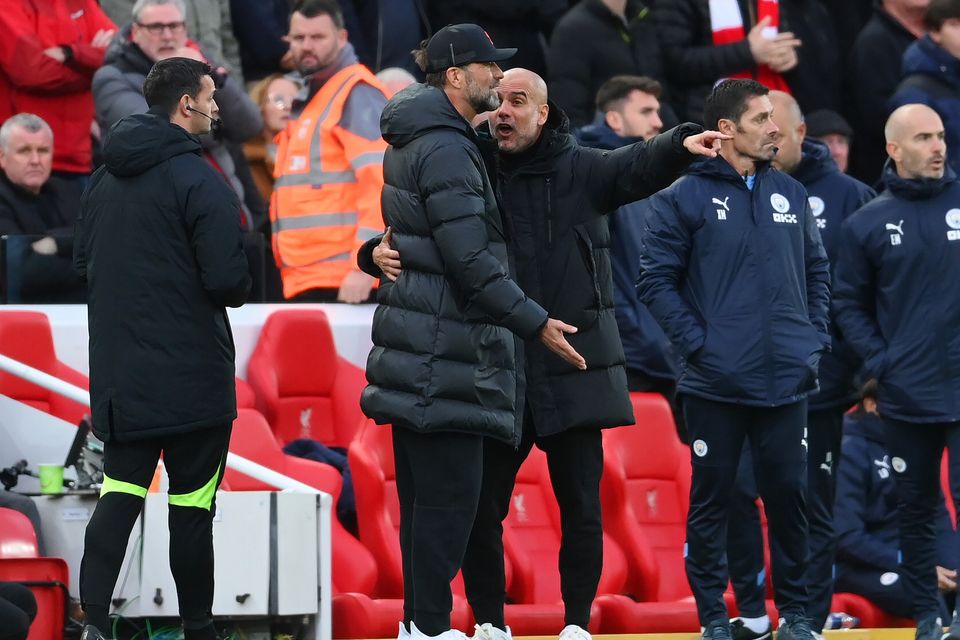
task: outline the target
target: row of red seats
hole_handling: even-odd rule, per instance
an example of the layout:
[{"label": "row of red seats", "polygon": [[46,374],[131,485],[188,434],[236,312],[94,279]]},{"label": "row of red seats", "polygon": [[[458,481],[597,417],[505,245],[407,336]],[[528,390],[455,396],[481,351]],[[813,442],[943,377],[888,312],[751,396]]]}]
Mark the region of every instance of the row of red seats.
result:
[{"label": "row of red seats", "polygon": [[[282,454],[281,445],[299,437],[311,437],[331,446],[348,446],[357,499],[360,542],[335,522],[333,534],[334,634],[337,638],[392,637],[401,614],[402,581],[398,537],[398,508],[389,429],[364,421],[357,402],[364,383],[363,371],[337,356],[329,323],[321,310],[283,310],[269,316],[248,364],[249,385],[238,379],[238,415],[230,450],[338,497],[341,477],[332,467]],[[696,631],[699,626],[683,567],[682,550],[690,480],[689,451],[677,440],[668,406],[658,395],[634,394],[638,426],[607,431],[604,435],[605,465],[602,486],[606,557],[590,630],[607,633]],[[542,453],[535,450],[518,475],[513,507],[505,525],[504,541],[508,573],[507,621],[518,635],[555,634],[563,625],[556,560],[560,534],[559,515]],[[46,316],[35,312],[0,312],[0,352],[86,388],[86,377],[57,361]],[[87,409],[1,372],[0,391],[75,424]],[[864,600],[839,594],[833,607],[859,616],[865,626],[890,626],[895,622]],[[270,487],[229,470],[224,481],[231,490],[262,490]],[[467,630],[472,622],[458,576],[454,625]]]}]

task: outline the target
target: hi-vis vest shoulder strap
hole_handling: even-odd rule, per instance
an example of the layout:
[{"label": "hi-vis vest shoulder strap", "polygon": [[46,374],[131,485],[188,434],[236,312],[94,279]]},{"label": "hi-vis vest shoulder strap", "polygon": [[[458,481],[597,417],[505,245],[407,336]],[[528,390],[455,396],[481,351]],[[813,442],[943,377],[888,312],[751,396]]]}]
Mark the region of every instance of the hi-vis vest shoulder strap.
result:
[{"label": "hi-vis vest shoulder strap", "polygon": [[356,253],[362,243],[383,231],[383,224],[380,209],[380,194],[383,185],[382,162],[386,144],[381,138],[370,140],[339,125],[352,89],[362,81],[387,95],[387,90],[364,65],[354,64],[343,69],[330,78],[311,100],[298,118],[289,122],[287,128],[277,136],[278,149],[274,172],[276,180],[270,206],[274,254],[281,271],[285,297],[289,298],[303,291],[314,288],[338,288],[348,272],[356,268]]}]

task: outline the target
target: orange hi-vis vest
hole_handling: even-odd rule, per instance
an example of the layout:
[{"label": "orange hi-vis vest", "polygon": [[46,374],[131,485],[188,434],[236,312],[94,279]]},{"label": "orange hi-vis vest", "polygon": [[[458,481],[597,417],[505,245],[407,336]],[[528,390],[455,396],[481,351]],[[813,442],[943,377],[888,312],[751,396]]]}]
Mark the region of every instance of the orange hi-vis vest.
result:
[{"label": "orange hi-vis vest", "polygon": [[383,231],[380,197],[383,184],[383,155],[387,145],[383,139],[369,140],[340,126],[343,109],[353,87],[360,82],[367,83],[387,95],[388,91],[367,68],[360,64],[352,64],[333,75],[314,96],[297,119],[292,119],[276,139],[278,147],[274,173],[276,180],[270,206],[274,255],[281,274],[284,297],[288,299],[312,288],[339,288],[348,272],[358,269],[355,255],[362,244]]}]

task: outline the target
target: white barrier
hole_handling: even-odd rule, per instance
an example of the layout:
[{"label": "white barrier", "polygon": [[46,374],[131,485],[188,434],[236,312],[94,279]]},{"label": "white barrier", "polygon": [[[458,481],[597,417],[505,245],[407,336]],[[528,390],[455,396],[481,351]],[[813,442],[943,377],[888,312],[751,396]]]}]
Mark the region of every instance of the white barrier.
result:
[{"label": "white barrier", "polygon": [[[226,466],[284,491],[290,491],[319,494],[320,516],[318,524],[318,541],[320,596],[318,604],[318,621],[315,627],[315,639],[320,640],[329,640],[332,636],[331,606],[330,599],[332,592],[331,557],[331,523],[333,500],[331,495],[233,453],[228,453]],[[4,371],[38,385],[74,401],[90,406],[90,397],[87,391],[4,355],[0,354],[0,371]],[[63,423],[65,428],[69,428],[68,423]],[[11,437],[17,434],[6,434]]]}]

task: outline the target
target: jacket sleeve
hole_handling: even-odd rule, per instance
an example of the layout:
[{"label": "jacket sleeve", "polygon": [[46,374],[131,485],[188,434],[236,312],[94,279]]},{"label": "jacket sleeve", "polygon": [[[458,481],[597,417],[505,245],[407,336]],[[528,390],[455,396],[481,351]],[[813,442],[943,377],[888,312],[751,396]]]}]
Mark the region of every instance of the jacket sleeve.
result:
[{"label": "jacket sleeve", "polygon": [[560,23],[553,31],[547,53],[547,66],[549,70],[550,97],[565,111],[573,126],[583,126],[593,121],[595,96],[591,95],[591,59],[585,54],[580,40],[582,36],[573,29],[571,24]]},{"label": "jacket sleeve", "polygon": [[220,117],[223,122],[223,134],[225,139],[232,142],[243,143],[261,132],[263,128],[262,115],[257,105],[252,101],[236,78],[228,74],[224,76],[222,85],[217,89],[214,97],[220,112]]},{"label": "jacket sleeve", "polygon": [[811,322],[818,332],[821,342],[828,351],[831,346],[831,339],[829,331],[830,293],[830,266],[820,233],[805,194],[804,195],[805,208],[804,245],[804,254],[808,313]]},{"label": "jacket sleeve", "polygon": [[646,217],[641,251],[638,295],[682,355],[688,360],[701,349],[705,340],[705,331],[702,323],[679,293],[680,284],[685,278],[691,249],[693,232],[675,201],[675,192],[663,191],[649,199],[650,210]]},{"label": "jacket sleeve", "polygon": [[[659,0],[653,10],[660,37],[666,72],[677,85],[696,86],[710,83],[735,73],[755,69],[755,64],[746,38],[738,42],[716,46],[711,42],[698,41],[699,33],[709,32],[710,26],[699,24],[704,20],[709,20],[708,16],[698,15],[695,4],[707,5],[693,0]],[[749,31],[749,25],[744,24],[744,29]]]},{"label": "jacket sleeve", "polygon": [[593,200],[601,211],[609,212],[625,204],[645,198],[669,186],[696,157],[684,148],[683,142],[686,137],[702,132],[704,128],[692,123],[686,123],[658,135],[646,142],[641,141],[609,152],[581,149],[579,157],[589,159],[592,165],[586,174],[585,184]]},{"label": "jacket sleeve", "polygon": [[104,132],[122,118],[137,113],[144,113],[149,109],[142,92],[129,83],[119,69],[113,66],[104,66],[94,74],[92,85],[97,120]]},{"label": "jacket sleeve", "polygon": [[848,437],[844,439],[842,451],[842,464],[834,466],[837,471],[837,482],[834,512],[843,516],[835,519],[838,557],[856,564],[881,570],[898,571],[898,550],[885,543],[867,531],[865,516],[867,509],[867,489],[871,484],[871,462],[869,452],[859,439]]},{"label": "jacket sleeve", "polygon": [[344,111],[339,124],[334,130],[334,134],[340,142],[356,177],[357,187],[356,209],[358,216],[357,234],[352,249],[355,255],[366,241],[384,231],[380,200],[383,187],[383,157],[387,145],[381,136],[379,120],[387,98],[374,87],[362,83],[355,86],[345,102]]},{"label": "jacket sleeve", "polygon": [[373,259],[373,251],[383,238],[383,234],[378,234],[365,242],[361,245],[357,253],[357,264],[360,270],[375,278],[382,278],[384,274],[376,264]]},{"label": "jacket sleeve", "polygon": [[425,200],[428,222],[443,259],[446,277],[453,283],[469,305],[476,307],[492,318],[493,322],[509,329],[524,339],[533,338],[547,320],[547,312],[526,295],[508,275],[500,261],[490,252],[487,226],[485,220],[485,203],[483,183],[479,168],[458,144],[443,144],[424,156],[420,170],[422,178],[421,189]]},{"label": "jacket sleeve", "polygon": [[873,268],[861,240],[856,235],[848,220],[841,226],[841,243],[833,305],[836,320],[845,339],[863,360],[867,379],[881,376],[887,346],[876,320],[876,308],[875,304],[876,286]]},{"label": "jacket sleeve", "polygon": [[242,245],[242,236],[240,226],[240,206],[237,197],[219,176],[211,175],[214,169],[210,168],[202,178],[192,182],[187,189],[184,208],[185,220],[200,271],[202,285],[216,304],[231,307],[239,307],[247,300],[252,284],[247,261]]},{"label": "jacket sleeve", "polygon": [[73,52],[73,60],[67,65],[88,76],[92,76],[94,72],[102,66],[106,49],[93,46],[89,43],[99,30],[110,31],[117,31],[117,27],[103,11],[95,0],[91,0],[86,3],[84,13],[86,32],[86,41],[66,42],[62,43],[70,46]]},{"label": "jacket sleeve", "polygon": [[67,94],[88,89],[90,85],[90,74],[80,73],[44,54],[44,50],[61,43],[43,44],[32,30],[32,21],[26,9],[29,3],[19,2],[6,2],[0,12],[0,33],[4,34],[0,39],[0,68],[10,84],[19,89],[38,93],[53,94]]}]

